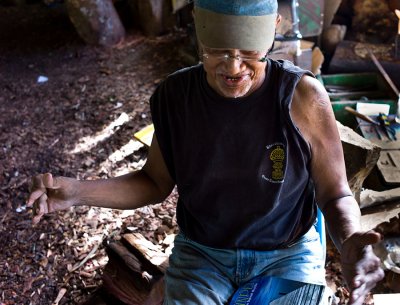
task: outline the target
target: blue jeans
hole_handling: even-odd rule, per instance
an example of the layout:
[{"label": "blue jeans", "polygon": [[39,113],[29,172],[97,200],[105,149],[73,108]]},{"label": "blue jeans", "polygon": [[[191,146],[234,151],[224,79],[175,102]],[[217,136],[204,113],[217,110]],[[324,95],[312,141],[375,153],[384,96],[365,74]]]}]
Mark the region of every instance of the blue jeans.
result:
[{"label": "blue jeans", "polygon": [[295,243],[288,248],[269,251],[259,251],[239,249],[231,250],[210,248],[197,243],[187,238],[182,234],[177,235],[172,253],[169,260],[169,266],[165,275],[165,296],[164,305],[218,305],[227,304],[238,286],[260,275],[270,275],[310,283],[325,285],[324,255],[318,234],[314,226]]}]

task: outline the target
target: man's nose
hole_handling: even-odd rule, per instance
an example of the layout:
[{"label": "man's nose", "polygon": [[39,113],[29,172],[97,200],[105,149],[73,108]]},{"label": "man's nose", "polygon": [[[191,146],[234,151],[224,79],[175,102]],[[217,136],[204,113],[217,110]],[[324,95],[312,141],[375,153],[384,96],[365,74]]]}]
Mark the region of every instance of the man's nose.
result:
[{"label": "man's nose", "polygon": [[226,61],[226,67],[229,73],[235,74],[245,69],[245,64],[240,56],[240,53],[237,51],[235,51],[231,53],[230,52],[229,56]]}]

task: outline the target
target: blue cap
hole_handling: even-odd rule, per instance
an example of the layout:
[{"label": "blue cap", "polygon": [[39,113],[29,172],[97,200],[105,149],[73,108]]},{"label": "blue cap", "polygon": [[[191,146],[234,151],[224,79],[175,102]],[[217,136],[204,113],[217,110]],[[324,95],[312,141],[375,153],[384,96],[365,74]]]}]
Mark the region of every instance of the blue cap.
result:
[{"label": "blue cap", "polygon": [[274,40],[275,34],[278,5],[277,0],[213,0],[194,0],[194,16],[197,36],[200,42],[206,46],[211,48],[234,49],[266,51],[271,47]]}]

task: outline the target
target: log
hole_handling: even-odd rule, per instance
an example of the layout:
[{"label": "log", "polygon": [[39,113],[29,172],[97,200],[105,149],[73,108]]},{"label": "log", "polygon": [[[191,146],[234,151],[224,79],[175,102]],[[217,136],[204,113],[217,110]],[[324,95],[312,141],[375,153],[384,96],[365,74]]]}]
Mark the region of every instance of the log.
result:
[{"label": "log", "polygon": [[375,231],[376,231],[384,235],[391,236],[400,236],[400,211],[396,216],[392,217],[385,221],[380,223],[375,227]]},{"label": "log", "polygon": [[111,0],[95,1],[97,0],[67,0],[65,2],[68,14],[71,21],[81,38],[88,44],[97,45],[105,47],[112,47],[123,41],[125,34],[125,30]]},{"label": "log", "polygon": [[175,25],[175,18],[171,11],[173,11],[172,4],[170,0],[126,0],[129,5],[133,19],[143,31],[144,35],[152,37],[157,36],[166,32]]},{"label": "log", "polygon": [[168,255],[161,251],[161,248],[147,240],[139,233],[121,234],[121,241],[114,241],[109,243],[106,249],[109,260],[104,270],[103,277],[103,285],[84,305],[102,304],[107,305],[119,304],[134,305],[161,305],[163,300],[164,290],[163,275],[168,264]]},{"label": "log", "polygon": [[162,273],[166,273],[165,272],[168,266],[168,260],[169,256],[166,253],[162,252],[161,247],[155,245],[146,239],[139,233],[131,233],[122,235],[125,244],[131,246],[132,251],[139,251],[135,254],[141,257],[141,261],[146,261],[151,263],[147,268],[151,268],[156,267],[156,269]]},{"label": "log", "polygon": [[381,148],[358,134],[350,128],[343,125],[338,121],[337,124],[343,148],[346,167],[346,172],[349,185],[357,201],[360,202],[360,195],[364,181],[377,163],[380,156]]}]

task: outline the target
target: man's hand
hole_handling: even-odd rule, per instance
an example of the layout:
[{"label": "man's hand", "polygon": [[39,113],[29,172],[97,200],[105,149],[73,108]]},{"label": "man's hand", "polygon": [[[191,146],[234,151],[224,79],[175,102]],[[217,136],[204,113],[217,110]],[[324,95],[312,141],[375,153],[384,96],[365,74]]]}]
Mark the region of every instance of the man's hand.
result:
[{"label": "man's hand", "polygon": [[377,283],[383,279],[384,273],[381,267],[379,258],[373,253],[371,245],[380,241],[382,236],[374,231],[370,231],[365,233],[360,232],[356,232],[343,242],[341,254],[342,272],[345,279],[350,290],[350,299],[348,304],[357,305],[361,305],[370,290],[375,287]]},{"label": "man's hand", "polygon": [[32,181],[30,187],[30,194],[27,201],[27,206],[33,208],[33,225],[39,222],[43,215],[59,210],[64,210],[74,205],[73,199],[74,189],[73,185],[76,180],[71,178],[59,177],[55,178],[50,173],[38,175],[32,178]]}]

